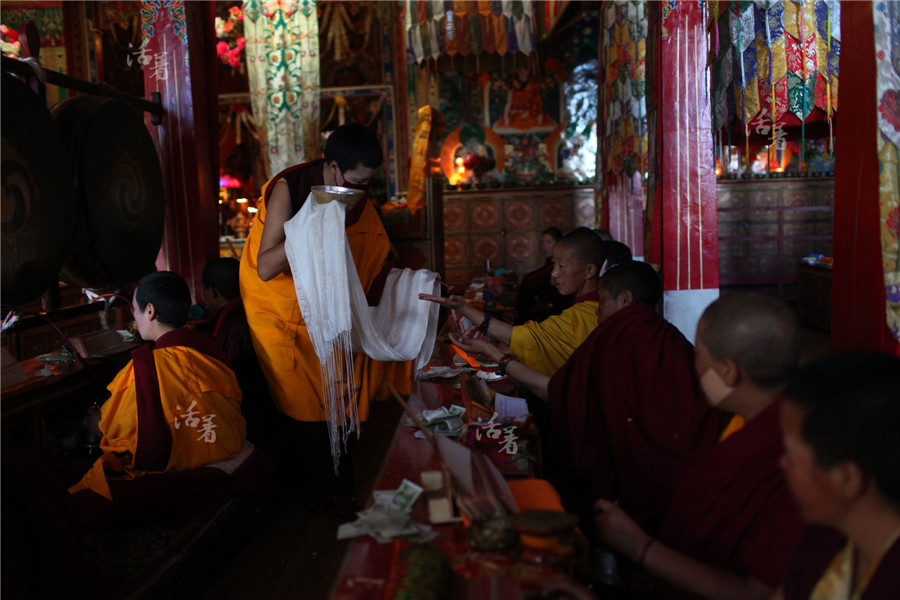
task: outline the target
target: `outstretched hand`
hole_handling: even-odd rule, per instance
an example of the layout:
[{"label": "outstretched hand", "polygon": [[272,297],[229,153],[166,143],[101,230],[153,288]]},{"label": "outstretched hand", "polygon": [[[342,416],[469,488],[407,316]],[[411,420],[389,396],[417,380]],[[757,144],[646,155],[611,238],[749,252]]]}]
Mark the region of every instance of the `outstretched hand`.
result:
[{"label": "outstretched hand", "polygon": [[448,335],[452,343],[466,352],[470,354],[483,354],[492,360],[496,362],[502,358],[504,353],[499,346],[484,339],[476,339],[460,335],[451,331]]},{"label": "outstretched hand", "polygon": [[419,299],[435,302],[444,307],[455,310],[459,310],[466,306],[470,306],[468,302],[461,296],[457,295],[451,295],[447,297],[419,293]]},{"label": "outstretched hand", "polygon": [[604,499],[600,499],[594,505],[594,521],[597,527],[597,531],[604,542],[636,563],[640,561],[642,552],[651,538],[636,521],[614,503]]}]

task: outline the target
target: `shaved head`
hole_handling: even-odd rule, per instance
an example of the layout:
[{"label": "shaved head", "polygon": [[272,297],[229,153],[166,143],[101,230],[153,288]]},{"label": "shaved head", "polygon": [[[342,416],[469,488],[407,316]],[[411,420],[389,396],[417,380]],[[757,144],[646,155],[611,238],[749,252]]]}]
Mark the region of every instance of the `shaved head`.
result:
[{"label": "shaved head", "polygon": [[557,245],[563,247],[572,251],[572,257],[580,266],[595,265],[598,273],[607,257],[602,240],[588,228],[582,228],[574,231],[564,236],[557,241]]},{"label": "shaved head", "polygon": [[770,297],[753,293],[733,293],[719,298],[705,310],[699,321],[697,335],[716,361],[728,357],[746,371],[757,385],[766,389],[783,386],[797,369],[802,349],[800,328],[794,313],[785,303]]},{"label": "shaved head", "polygon": [[601,285],[609,293],[612,298],[617,298],[626,291],[631,292],[634,302],[643,302],[655,308],[662,294],[662,286],[659,276],[656,271],[650,264],[640,261],[627,260],[612,267],[601,277]]}]

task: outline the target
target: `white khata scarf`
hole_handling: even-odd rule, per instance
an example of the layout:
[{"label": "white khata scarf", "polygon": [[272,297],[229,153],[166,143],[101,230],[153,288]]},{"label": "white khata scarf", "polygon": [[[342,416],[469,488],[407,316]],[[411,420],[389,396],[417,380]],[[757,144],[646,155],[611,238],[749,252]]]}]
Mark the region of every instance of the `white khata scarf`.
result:
[{"label": "white khata scarf", "polygon": [[388,276],[379,306],[369,307],[354,262],[344,228],[346,205],[336,201],[319,205],[310,194],[298,213],[285,224],[285,250],[291,270],[300,309],[321,365],[324,400],[335,471],[350,433],[355,431],[358,439],[360,430],[353,360],[353,353],[363,353],[378,361],[414,361],[417,375],[430,359],[436,335],[439,304],[418,300],[418,293],[440,295],[440,285],[436,273],[427,270],[393,269]]}]

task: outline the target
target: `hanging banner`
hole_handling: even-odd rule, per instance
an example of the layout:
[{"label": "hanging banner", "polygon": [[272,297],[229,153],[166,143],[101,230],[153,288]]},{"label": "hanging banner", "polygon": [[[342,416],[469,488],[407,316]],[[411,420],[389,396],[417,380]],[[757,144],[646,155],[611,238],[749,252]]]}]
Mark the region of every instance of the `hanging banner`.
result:
[{"label": "hanging banner", "polygon": [[319,157],[320,88],[318,19],[315,2],[311,0],[293,0],[277,2],[265,2],[258,0],[244,0],[245,33],[250,93],[254,116],[262,131],[261,140],[267,159],[267,178],[290,166]]}]

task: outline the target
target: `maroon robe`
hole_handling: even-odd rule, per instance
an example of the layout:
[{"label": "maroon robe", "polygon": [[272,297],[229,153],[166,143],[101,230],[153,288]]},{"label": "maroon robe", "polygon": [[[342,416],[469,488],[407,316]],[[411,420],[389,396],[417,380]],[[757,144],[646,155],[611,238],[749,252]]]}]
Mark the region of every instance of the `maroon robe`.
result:
[{"label": "maroon robe", "polygon": [[[844,536],[832,529],[820,526],[810,526],[802,534],[788,564],[783,584],[783,600],[808,600],[809,596],[835,556],[844,546],[848,540]],[[897,598],[900,593],[900,540],[896,540],[883,557],[859,600],[892,600]]]},{"label": "maroon robe", "polygon": [[138,436],[140,443],[133,458],[133,463],[136,468],[148,471],[164,471],[169,461],[172,441],[162,408],[159,383],[153,350],[177,346],[187,347],[216,359],[227,365],[227,358],[211,336],[183,328],[164,333],[155,343],[143,345],[132,351],[138,415]]},{"label": "maroon robe", "polygon": [[[710,452],[698,458],[681,480],[667,512],[663,527],[658,536],[663,543],[693,558],[743,576],[752,576],[774,589],[780,584],[788,557],[803,527],[803,521],[786,485],[779,463],[783,450],[779,421],[780,402],[774,402],[737,431],[728,437]],[[665,597],[692,598],[696,596],[682,592],[671,591]]]},{"label": "maroon robe", "polygon": [[582,513],[596,498],[604,497],[615,501],[652,533],[659,525],[676,485],[696,452],[712,449],[730,415],[710,408],[703,398],[695,372],[693,347],[677,329],[644,303],[637,303],[620,310],[602,322],[549,381],[549,398],[555,433],[567,451],[569,471],[560,483],[569,510]]},{"label": "maroon robe", "polygon": [[236,297],[223,306],[216,318],[212,334],[216,341],[221,347],[227,357],[227,364],[232,368],[242,392],[241,412],[247,423],[247,439],[257,447],[274,450],[280,442],[280,430],[279,423],[282,417],[280,411],[275,407],[268,389],[268,385],[254,349],[243,303],[241,297]]}]

